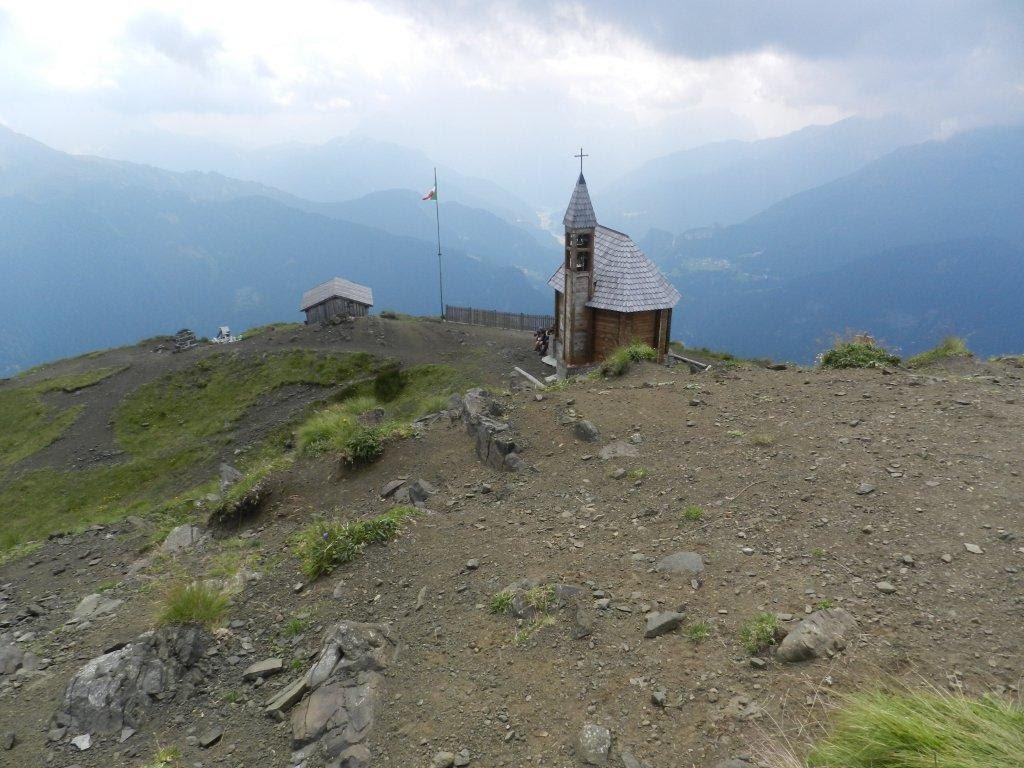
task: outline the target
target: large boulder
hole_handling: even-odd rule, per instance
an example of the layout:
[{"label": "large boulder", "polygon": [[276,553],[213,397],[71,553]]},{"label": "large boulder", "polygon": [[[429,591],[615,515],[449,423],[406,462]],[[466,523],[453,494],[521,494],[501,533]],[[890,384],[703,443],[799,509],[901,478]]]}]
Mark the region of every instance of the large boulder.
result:
[{"label": "large boulder", "polygon": [[209,540],[209,534],[200,526],[188,524],[183,524],[173,529],[167,536],[161,546],[162,551],[168,554],[178,554],[190,549],[202,549]]},{"label": "large boulder", "polygon": [[845,648],[848,639],[856,630],[857,624],[853,616],[843,609],[830,609],[815,612],[802,621],[786,635],[777,649],[776,655],[781,661],[794,662],[833,654]]},{"label": "large boulder", "polygon": [[294,749],[303,750],[315,744],[330,765],[362,765],[369,760],[364,742],[370,731],[379,708],[383,678],[382,674],[396,648],[386,625],[341,621],[327,632],[322,650],[299,686],[306,693],[292,711],[291,720]]},{"label": "large boulder", "polygon": [[497,469],[519,471],[526,466],[520,455],[522,448],[511,433],[507,422],[500,420],[504,410],[501,404],[491,399],[485,390],[477,388],[468,391],[462,399],[462,406],[460,416],[468,434],[474,439],[476,452],[479,458],[486,464]]},{"label": "large boulder", "polygon": [[65,691],[58,720],[75,727],[77,731],[92,733],[114,733],[125,727],[138,728],[156,701],[169,699],[178,694],[188,695],[190,687],[200,676],[195,666],[205,653],[206,636],[199,626],[189,625],[162,628],[145,634],[122,648],[92,659],[73,676]]},{"label": "large boulder", "polygon": [[88,595],[81,600],[74,610],[70,623],[80,623],[114,613],[123,602],[122,600],[110,598],[97,593]]}]

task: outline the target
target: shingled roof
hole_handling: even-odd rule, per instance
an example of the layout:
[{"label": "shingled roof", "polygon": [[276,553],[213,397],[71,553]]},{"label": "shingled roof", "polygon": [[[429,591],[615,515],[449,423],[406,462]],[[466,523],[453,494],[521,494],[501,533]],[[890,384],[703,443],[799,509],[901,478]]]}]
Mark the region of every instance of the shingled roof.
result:
[{"label": "shingled roof", "polygon": [[340,297],[370,306],[373,306],[373,297],[371,288],[337,277],[335,277],[305,292],[302,297],[300,311],[304,311],[331,298]]},{"label": "shingled roof", "polygon": [[589,229],[597,226],[596,216],[591,201],[584,176],[581,172],[563,219],[564,226],[571,229]]},{"label": "shingled roof", "polygon": [[[587,302],[587,307],[623,312],[637,312],[673,308],[681,298],[680,294],[628,235],[597,224],[595,231],[594,254],[594,287],[592,299]],[[548,284],[558,292],[564,292],[564,263],[549,280]]]}]

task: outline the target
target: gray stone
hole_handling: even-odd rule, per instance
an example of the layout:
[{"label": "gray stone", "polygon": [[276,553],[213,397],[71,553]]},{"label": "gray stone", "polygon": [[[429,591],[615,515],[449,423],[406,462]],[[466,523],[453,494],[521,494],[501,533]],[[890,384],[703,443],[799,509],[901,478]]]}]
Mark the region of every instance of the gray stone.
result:
[{"label": "gray stone", "polygon": [[385,484],[381,489],[379,495],[383,498],[388,498],[395,494],[401,487],[405,485],[406,480],[400,479],[395,479]]},{"label": "gray stone", "polygon": [[241,471],[227,463],[221,463],[219,469],[219,479],[221,492],[223,493],[239,481],[245,477]]},{"label": "gray stone", "polygon": [[983,554],[983,551],[981,547],[975,544],[971,543],[964,543],[964,549],[968,552],[972,554]]},{"label": "gray stone", "polygon": [[0,749],[8,751],[13,749],[17,742],[17,735],[12,731],[7,731],[0,735]]},{"label": "gray stone", "polygon": [[268,701],[264,711],[269,716],[276,719],[281,719],[284,713],[291,709],[305,694],[307,690],[306,678],[305,676],[290,684],[276,694]]},{"label": "gray stone", "polygon": [[847,639],[856,631],[857,624],[853,616],[843,609],[829,609],[815,612],[799,623],[784,637],[777,650],[776,655],[781,661],[796,662],[832,654],[846,648]]},{"label": "gray stone", "polygon": [[623,768],[652,768],[648,762],[638,760],[631,752],[621,752],[620,757]]},{"label": "gray stone", "polygon": [[242,676],[243,680],[249,680],[261,677],[265,678],[281,672],[284,667],[282,658],[268,658],[250,665],[244,672]]},{"label": "gray stone", "polygon": [[453,752],[439,751],[433,757],[431,764],[432,768],[453,768],[455,762],[456,756]]},{"label": "gray stone", "polygon": [[190,549],[202,549],[210,537],[202,527],[189,524],[184,524],[173,529],[167,536],[161,546],[162,551],[169,554],[177,554]]},{"label": "gray stone", "polygon": [[874,486],[868,483],[864,482],[857,487],[856,491],[857,495],[868,495],[874,492],[875,490]]},{"label": "gray stone", "polygon": [[71,744],[76,747],[80,751],[86,751],[92,746],[92,739],[91,734],[86,733],[86,734],[79,735],[71,739]]},{"label": "gray stone", "polygon": [[301,682],[306,695],[294,708],[291,717],[293,748],[298,749],[318,741],[319,748],[328,758],[340,761],[343,755],[346,762],[334,762],[329,765],[359,766],[368,763],[368,753],[351,748],[363,743],[372,726],[379,703],[384,671],[395,648],[387,626],[343,621],[329,628],[319,655]]},{"label": "gray stone", "polygon": [[509,432],[509,424],[494,418],[501,416],[503,410],[500,404],[492,401],[484,390],[478,388],[468,391],[462,399],[461,418],[467,432],[474,440],[477,455],[485,464],[498,469],[513,471],[520,471],[526,467],[520,456],[521,448]]},{"label": "gray stone", "polygon": [[884,594],[891,594],[897,591],[896,587],[890,582],[886,581],[880,581],[874,584],[878,591]]},{"label": "gray stone", "polygon": [[704,564],[702,556],[698,553],[692,552],[677,552],[666,556],[657,563],[656,568],[658,572],[675,575],[694,576],[702,574],[704,570]]},{"label": "gray stone", "polygon": [[223,730],[218,727],[213,727],[203,732],[198,738],[198,743],[202,748],[207,749],[218,743],[223,738]]},{"label": "gray stone", "polygon": [[327,768],[369,768],[371,760],[371,755],[369,749],[363,744],[355,744],[343,750],[337,757]]},{"label": "gray stone", "polygon": [[637,446],[620,440],[610,443],[602,448],[599,453],[599,457],[603,461],[621,457],[634,458],[639,456],[639,451]]},{"label": "gray stone", "polygon": [[653,638],[675,630],[681,625],[685,617],[684,614],[671,611],[664,612],[656,612],[648,614],[644,634],[644,638]]},{"label": "gray stone", "polygon": [[583,763],[590,765],[603,766],[608,764],[611,745],[611,734],[609,729],[599,725],[588,723],[581,728],[578,740],[578,754]]},{"label": "gray stone", "polygon": [[0,644],[0,675],[10,675],[15,673],[22,667],[25,657],[25,653],[20,647],[13,643]]},{"label": "gray stone", "polygon": [[180,684],[204,653],[207,638],[198,626],[167,627],[147,633],[122,648],[92,659],[73,676],[65,691],[58,720],[91,733],[115,733],[126,727],[137,728],[145,720],[156,701],[171,698],[177,693],[187,695],[187,687]]},{"label": "gray stone", "polygon": [[611,473],[611,477],[614,479],[620,479],[626,475],[626,470],[620,467],[615,469]]},{"label": "gray stone", "polygon": [[591,422],[587,420],[580,420],[575,423],[574,428],[574,434],[576,438],[584,442],[596,442],[599,438],[600,433],[596,426]]},{"label": "gray stone", "polygon": [[89,594],[81,600],[74,610],[71,621],[80,622],[93,619],[113,613],[124,601],[117,599],[112,599],[100,594]]}]

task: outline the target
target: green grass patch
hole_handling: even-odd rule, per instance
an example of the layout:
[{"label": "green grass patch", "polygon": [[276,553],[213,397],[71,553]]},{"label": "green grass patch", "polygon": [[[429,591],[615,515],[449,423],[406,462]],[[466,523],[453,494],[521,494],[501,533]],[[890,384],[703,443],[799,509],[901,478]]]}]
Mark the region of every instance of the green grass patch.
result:
[{"label": "green grass patch", "polygon": [[492,596],[489,605],[489,610],[492,614],[501,615],[506,615],[511,611],[514,595],[511,590],[505,589]]},{"label": "green grass patch", "polygon": [[767,433],[757,433],[752,435],[750,439],[752,444],[759,447],[767,447],[771,446],[775,443],[775,439],[774,435]]},{"label": "green grass patch", "polygon": [[702,518],[704,514],[702,508],[696,505],[687,505],[682,511],[681,515],[684,520],[692,522],[699,522]]},{"label": "green grass patch", "polygon": [[[417,418],[443,409],[450,394],[469,387],[470,383],[463,374],[448,366],[426,365],[403,371],[388,366],[369,384],[353,387],[341,401],[315,414],[299,427],[297,445],[302,454],[313,456],[332,454],[353,465],[365,464],[376,460],[384,451],[388,442],[413,435],[411,422]],[[359,416],[377,409],[383,411],[383,421],[379,424],[364,424]]]},{"label": "green grass patch", "polygon": [[778,618],[772,613],[765,612],[747,621],[741,626],[739,636],[740,642],[749,653],[754,654],[761,652],[772,646],[777,642],[780,626]]},{"label": "green grass patch", "polygon": [[968,358],[973,357],[973,353],[969,350],[964,339],[954,336],[947,336],[940,344],[933,348],[915,355],[908,359],[907,366],[911,368],[917,368],[950,358]]},{"label": "green grass patch", "polygon": [[862,334],[849,341],[838,340],[833,347],[822,354],[820,362],[820,367],[828,369],[870,368],[885,366],[899,366],[901,359],[880,346],[868,336]]},{"label": "green grass patch", "polygon": [[175,746],[158,748],[150,761],[143,766],[143,768],[180,768],[182,754],[180,748]]},{"label": "green grass patch", "polygon": [[687,627],[686,634],[688,640],[695,645],[703,642],[709,638],[711,633],[711,624],[707,621],[699,621],[691,624]]},{"label": "green grass patch", "polygon": [[336,520],[319,519],[308,525],[296,536],[295,553],[299,557],[301,570],[311,580],[330,573],[336,568],[353,560],[368,544],[385,543],[396,537],[406,519],[418,513],[414,507],[398,506],[375,518],[344,523]]},{"label": "green grass patch", "polygon": [[[230,352],[212,355],[179,372],[170,374],[144,385],[126,397],[115,411],[115,434],[119,445],[131,454],[124,462],[76,472],[61,472],[46,468],[11,478],[0,490],[0,507],[7,515],[0,537],[0,552],[55,531],[73,530],[97,522],[111,522],[130,514],[185,517],[193,502],[217,486],[196,479],[214,474],[214,458],[229,444],[231,432],[260,398],[280,387],[298,384],[337,386],[373,372],[374,360],[367,354],[331,355],[299,350],[258,356]],[[245,461],[238,467],[244,472],[250,468]],[[263,462],[268,456],[262,453],[256,459]]]},{"label": "green grass patch", "polygon": [[283,634],[288,637],[295,637],[304,633],[310,625],[309,617],[305,616],[295,616],[286,623],[282,629]]},{"label": "green grass patch", "polygon": [[158,615],[158,623],[163,625],[170,624],[200,624],[209,628],[214,628],[220,623],[228,607],[228,598],[219,590],[200,582],[174,584],[168,590],[163,600],[163,604]]},{"label": "green grass patch", "polygon": [[627,346],[617,348],[603,360],[599,368],[600,374],[606,378],[622,376],[628,371],[632,363],[647,360],[657,360],[657,351],[648,344],[641,342],[634,342]]},{"label": "green grass patch", "polygon": [[976,698],[933,690],[893,693],[877,690],[846,696],[840,708],[832,715],[827,735],[811,748],[805,765],[815,768],[1018,768],[1024,764],[1024,711],[1019,704],[994,697]]},{"label": "green grass patch", "polygon": [[282,332],[282,333],[298,331],[304,327],[304,323],[294,322],[268,324],[251,328],[246,330],[240,334],[244,340],[246,339],[274,332]]},{"label": "green grass patch", "polygon": [[58,391],[69,393],[91,386],[121,371],[125,368],[107,367],[85,372],[54,377],[30,384],[19,383],[0,389],[0,473],[49,445],[61,435],[77,418],[83,407],[78,405],[58,410],[44,402],[43,395]]}]

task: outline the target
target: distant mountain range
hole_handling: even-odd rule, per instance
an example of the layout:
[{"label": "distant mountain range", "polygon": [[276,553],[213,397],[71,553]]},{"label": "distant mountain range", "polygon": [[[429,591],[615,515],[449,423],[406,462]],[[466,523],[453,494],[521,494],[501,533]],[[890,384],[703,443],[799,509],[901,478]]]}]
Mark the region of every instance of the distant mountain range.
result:
[{"label": "distant mountain range", "polygon": [[149,135],[134,137],[130,135],[111,145],[111,156],[179,171],[211,171],[235,178],[255,181],[304,199],[317,202],[338,202],[352,200],[374,192],[392,189],[405,189],[423,192],[433,184],[434,167],[438,171],[441,202],[457,201],[464,205],[488,210],[512,223],[536,227],[537,215],[532,206],[491,181],[464,175],[432,160],[423,152],[396,144],[363,137],[337,138],[322,144],[294,143],[280,144],[254,150],[240,150],[170,135]]},{"label": "distant mountain range", "polygon": [[[0,354],[0,374],[45,360],[191,326],[202,335],[225,323],[239,329],[271,321],[302,319],[297,306],[302,291],[335,274],[373,286],[377,308],[424,314],[438,313],[436,245],[433,241],[392,233],[417,228],[405,218],[411,194],[402,194],[402,215],[393,208],[391,226],[377,228],[338,218],[342,212],[264,186],[209,173],[174,173],[136,164],[67,155],[0,128]],[[488,213],[450,202],[442,210],[446,233],[453,243],[445,249],[446,299],[451,303],[530,312],[550,310],[550,294],[494,244],[503,237],[536,265],[544,259],[530,253],[530,244],[550,255],[552,246]],[[353,216],[373,205],[356,201],[347,207]],[[492,242],[487,238],[487,224],[494,225]],[[428,216],[429,204],[421,203],[422,217]]]},{"label": "distant mountain range", "polygon": [[[727,142],[684,152],[647,164],[592,198],[601,220],[629,232],[663,268],[685,297],[674,315],[673,336],[687,343],[721,347],[740,354],[806,362],[846,329],[870,331],[908,354],[935,343],[944,333],[960,333],[982,354],[1024,351],[1024,314],[1015,308],[1024,280],[1024,128],[990,128],[903,147],[919,130],[902,122],[849,120],[758,143]],[[432,179],[432,164],[422,153],[367,140],[347,140],[318,145],[291,145],[250,153],[209,151],[194,164],[221,171],[171,172],[148,165],[65,154],[0,127],[0,376],[36,362],[189,326],[204,334],[225,323],[237,328],[299,317],[297,302],[302,290],[335,274],[372,285],[379,309],[436,314],[436,232],[432,206],[419,198]],[[448,302],[519,311],[550,311],[550,291],[543,282],[561,259],[557,237],[537,227],[531,207],[496,185],[443,169],[440,215]]]},{"label": "distant mountain range", "polygon": [[770,355],[806,361],[835,333],[850,328],[884,334],[889,342],[911,352],[936,342],[940,334],[954,331],[974,339],[978,352],[991,353],[1024,350],[1024,312],[1010,313],[1004,302],[1008,289],[1024,289],[1024,128],[992,128],[900,149],[835,182],[799,193],[732,227],[702,229],[669,238],[656,233],[643,244],[682,290],[685,303],[676,314],[675,335],[695,343],[723,346],[741,354]]},{"label": "distant mountain range", "polygon": [[927,138],[923,128],[900,118],[870,120],[852,118],[829,125],[808,127],[783,136],[750,142],[730,141],[709,144],[654,159],[608,185],[596,187],[595,205],[599,199],[602,218],[611,225],[643,236],[651,228],[676,233],[698,227],[735,224],[794,194],[833,181],[900,147]]}]

